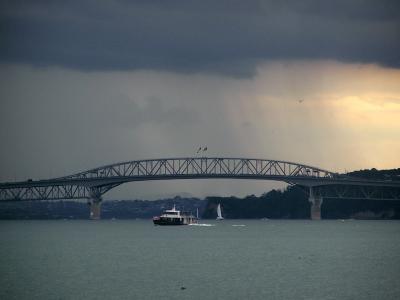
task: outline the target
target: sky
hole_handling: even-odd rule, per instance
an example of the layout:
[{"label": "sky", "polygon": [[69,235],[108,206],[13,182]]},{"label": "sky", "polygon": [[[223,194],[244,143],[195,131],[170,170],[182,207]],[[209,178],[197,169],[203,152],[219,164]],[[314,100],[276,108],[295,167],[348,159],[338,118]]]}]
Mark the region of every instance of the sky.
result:
[{"label": "sky", "polygon": [[[337,172],[371,168],[386,169],[400,167],[400,6],[398,1],[349,0],[345,1],[117,1],[0,1],[0,181],[39,179],[63,176],[110,163],[137,159],[194,156],[199,146],[207,146],[209,156],[264,158],[298,162]],[[197,196],[261,194],[273,188],[284,188],[284,183],[240,180],[185,180],[181,181],[130,183],[108,192],[105,199],[153,199],[180,194]]]}]

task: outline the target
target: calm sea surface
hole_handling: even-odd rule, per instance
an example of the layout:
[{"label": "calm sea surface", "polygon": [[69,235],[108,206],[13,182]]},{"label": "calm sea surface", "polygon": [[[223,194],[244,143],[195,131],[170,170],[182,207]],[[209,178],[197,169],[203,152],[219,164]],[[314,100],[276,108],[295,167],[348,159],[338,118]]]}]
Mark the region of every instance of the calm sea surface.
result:
[{"label": "calm sea surface", "polygon": [[400,299],[400,222],[396,221],[251,221],[247,220],[201,221],[215,226],[154,227],[150,220],[114,221],[0,221],[0,299],[229,299]]}]

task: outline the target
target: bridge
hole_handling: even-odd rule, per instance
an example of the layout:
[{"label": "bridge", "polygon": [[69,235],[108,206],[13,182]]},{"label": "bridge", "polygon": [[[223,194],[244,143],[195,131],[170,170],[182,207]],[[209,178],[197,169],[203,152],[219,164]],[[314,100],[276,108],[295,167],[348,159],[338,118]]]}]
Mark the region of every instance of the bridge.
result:
[{"label": "bridge", "polygon": [[219,178],[232,179],[272,180],[284,182],[302,187],[308,194],[311,210],[311,219],[321,219],[321,205],[324,198],[360,199],[379,200],[400,200],[400,181],[384,180],[369,180],[351,177],[314,167],[296,163],[276,160],[245,158],[208,157],[187,157],[185,158],[176,158],[141,160],[131,161],[107,165],[64,177],[42,180],[31,180],[20,182],[12,182],[0,183],[0,201],[62,200],[67,199],[87,199],[90,206],[90,219],[100,219],[102,195],[111,189],[128,182],[156,180],[199,179],[215,179]]}]

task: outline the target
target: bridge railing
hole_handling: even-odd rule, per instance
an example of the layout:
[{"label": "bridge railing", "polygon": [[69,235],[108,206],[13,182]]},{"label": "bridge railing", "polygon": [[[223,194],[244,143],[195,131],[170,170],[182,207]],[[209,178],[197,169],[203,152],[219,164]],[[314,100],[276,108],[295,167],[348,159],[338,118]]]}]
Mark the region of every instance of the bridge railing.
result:
[{"label": "bridge railing", "polygon": [[80,185],[69,185],[65,184],[65,185],[34,186],[21,187],[9,188],[0,189],[0,201],[36,200],[59,199],[82,199],[90,197],[90,190],[88,187]]}]

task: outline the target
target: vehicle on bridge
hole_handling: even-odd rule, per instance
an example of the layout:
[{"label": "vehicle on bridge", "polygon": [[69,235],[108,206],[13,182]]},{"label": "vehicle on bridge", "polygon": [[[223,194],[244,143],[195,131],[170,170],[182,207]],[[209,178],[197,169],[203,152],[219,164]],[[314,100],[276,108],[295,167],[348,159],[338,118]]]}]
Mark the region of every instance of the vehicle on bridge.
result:
[{"label": "vehicle on bridge", "polygon": [[193,224],[197,223],[197,218],[190,213],[186,212],[182,212],[178,210],[176,210],[175,205],[174,206],[171,210],[167,210],[163,212],[160,216],[153,217],[153,221],[154,225],[186,225]]}]

